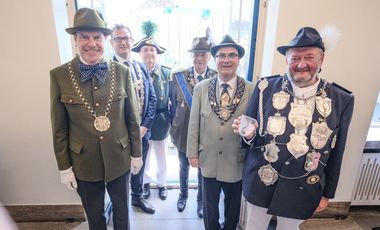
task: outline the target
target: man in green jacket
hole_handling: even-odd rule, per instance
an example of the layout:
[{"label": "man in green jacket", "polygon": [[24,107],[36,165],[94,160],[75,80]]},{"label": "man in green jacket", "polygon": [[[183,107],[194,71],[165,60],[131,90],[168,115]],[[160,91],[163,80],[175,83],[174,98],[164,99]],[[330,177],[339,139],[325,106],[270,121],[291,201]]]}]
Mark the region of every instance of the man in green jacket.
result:
[{"label": "man in green jacket", "polygon": [[61,183],[66,185],[70,190],[76,190],[80,196],[87,216],[90,229],[106,229],[106,221],[103,215],[105,189],[107,189],[113,204],[113,221],[114,229],[129,229],[128,206],[128,195],[129,185],[128,181],[130,173],[137,174],[142,166],[138,107],[129,68],[114,61],[105,61],[103,54],[106,38],[112,31],[107,28],[101,14],[95,10],[87,8],[82,8],[77,11],[74,17],[74,26],[65,30],[73,35],[78,52],[78,56],[66,63],[50,71],[50,81],[51,117],[55,155],[61,176]]}]

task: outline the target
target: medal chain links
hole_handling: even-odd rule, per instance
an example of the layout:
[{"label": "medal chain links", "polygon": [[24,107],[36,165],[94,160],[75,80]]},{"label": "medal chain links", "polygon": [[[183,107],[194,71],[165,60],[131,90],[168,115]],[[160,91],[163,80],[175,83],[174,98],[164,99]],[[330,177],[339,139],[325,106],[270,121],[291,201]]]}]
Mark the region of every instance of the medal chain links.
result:
[{"label": "medal chain links", "polygon": [[[71,80],[76,93],[81,99],[84,104],[84,106],[93,117],[97,118],[96,112],[94,110],[92,106],[91,106],[86,98],[84,98],[83,93],[79,86],[78,82],[75,78],[75,77],[74,73],[72,69],[71,62],[69,62],[68,65],[69,76]],[[112,99],[114,95],[115,81],[115,68],[114,61],[111,61],[111,76],[110,81],[111,79],[109,94],[108,92],[107,104],[105,108],[104,115],[104,116],[108,116],[106,115],[109,114],[112,102]]]},{"label": "medal chain links", "polygon": [[304,174],[299,176],[293,177],[289,177],[281,175],[279,172],[277,172],[278,176],[282,178],[291,180],[300,179],[309,175],[310,173],[311,172],[307,172]]},{"label": "medal chain links", "polygon": [[260,121],[259,136],[262,137],[266,136],[267,135],[267,131],[263,132],[263,123],[264,119],[263,110],[263,91],[267,88],[268,84],[268,81],[264,78],[259,84],[260,93],[259,94],[259,111]]},{"label": "medal chain links", "polygon": [[324,82],[323,83],[322,87],[316,92],[317,93],[306,98],[299,97],[294,94],[287,86],[288,84],[288,80],[284,80],[282,87],[282,89],[296,99],[300,101],[304,101],[305,102],[317,96],[318,95],[322,95],[324,97],[326,96],[325,89],[327,82],[323,79],[320,80]]}]

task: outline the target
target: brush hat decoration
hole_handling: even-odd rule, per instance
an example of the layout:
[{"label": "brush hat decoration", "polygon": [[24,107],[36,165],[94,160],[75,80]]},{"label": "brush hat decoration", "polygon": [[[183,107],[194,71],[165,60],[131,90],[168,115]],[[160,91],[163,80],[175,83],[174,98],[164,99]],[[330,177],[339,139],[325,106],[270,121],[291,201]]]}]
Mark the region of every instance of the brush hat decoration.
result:
[{"label": "brush hat decoration", "polygon": [[156,48],[158,54],[161,54],[165,52],[167,50],[166,49],[158,44],[155,40],[153,36],[157,32],[158,28],[158,25],[150,20],[143,22],[141,28],[142,32],[145,36],[145,37],[135,44],[131,50],[135,52],[140,52],[141,48],[146,45],[148,45],[152,46]]}]

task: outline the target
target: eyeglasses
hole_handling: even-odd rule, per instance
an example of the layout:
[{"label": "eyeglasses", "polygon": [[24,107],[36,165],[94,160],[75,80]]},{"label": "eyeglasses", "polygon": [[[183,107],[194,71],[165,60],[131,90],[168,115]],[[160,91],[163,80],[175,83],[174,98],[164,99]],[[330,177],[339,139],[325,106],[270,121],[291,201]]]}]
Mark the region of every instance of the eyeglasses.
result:
[{"label": "eyeglasses", "polygon": [[222,61],[226,60],[227,57],[229,59],[227,60],[232,60],[238,57],[238,54],[234,53],[230,53],[228,54],[220,53],[222,54],[217,54],[215,57],[220,60]]},{"label": "eyeglasses", "polygon": [[123,41],[128,42],[134,39],[131,38],[133,37],[126,36],[124,37],[113,37],[113,40],[118,43],[121,43]]}]

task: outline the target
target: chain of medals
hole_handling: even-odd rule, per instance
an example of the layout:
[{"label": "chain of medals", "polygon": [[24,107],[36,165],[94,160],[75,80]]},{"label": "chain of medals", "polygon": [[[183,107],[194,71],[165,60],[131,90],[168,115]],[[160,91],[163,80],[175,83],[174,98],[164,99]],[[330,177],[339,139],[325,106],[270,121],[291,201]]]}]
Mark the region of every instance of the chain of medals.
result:
[{"label": "chain of medals", "polygon": [[[264,146],[263,156],[269,163],[261,167],[258,172],[261,180],[267,186],[275,183],[279,177],[287,179],[299,179],[308,176],[313,171],[317,169],[320,157],[320,153],[314,150],[323,148],[332,132],[327,125],[326,119],[330,114],[332,110],[331,103],[331,99],[327,97],[325,90],[327,82],[323,80],[323,86],[313,95],[306,98],[302,98],[297,96],[287,88],[288,80],[283,79],[282,87],[281,91],[274,93],[272,99],[272,105],[277,111],[273,116],[268,116],[267,133],[273,136],[272,141]],[[275,142],[276,137],[284,134],[285,131],[287,118],[281,115],[280,111],[287,107],[291,96],[294,98],[294,102],[290,103],[291,109],[288,116],[289,122],[295,128],[295,132],[290,135],[290,140],[286,145],[288,150],[293,156],[296,159],[306,154],[306,158],[304,166],[305,173],[294,177],[290,177],[282,175],[273,168],[271,164],[275,162],[279,159],[280,148],[275,144],[283,144]],[[309,153],[309,147],[306,142],[307,141],[306,132],[312,121],[312,116],[314,111],[313,104],[321,116],[318,121],[312,124],[311,143],[313,148]],[[259,82],[260,96],[259,102],[260,110],[260,121],[263,120],[262,109],[263,92],[269,83],[264,78],[264,83]],[[320,178],[316,175],[307,178],[307,183],[314,184],[318,182]]]},{"label": "chain of medals", "polygon": [[93,108],[89,103],[87,99],[85,98],[77,80],[76,81],[74,73],[73,71],[71,62],[68,63],[68,66],[69,76],[71,80],[73,86],[76,93],[81,99],[84,104],[84,107],[87,109],[91,116],[95,118],[94,122],[94,126],[97,131],[103,132],[109,129],[111,123],[107,116],[110,112],[112,101],[113,95],[114,97],[115,79],[115,68],[114,61],[111,61],[111,68],[110,89],[108,94],[107,103],[107,104],[104,111],[104,115],[97,116],[96,113]]},{"label": "chain of medals", "polygon": [[[133,65],[129,68],[137,68],[137,73],[135,70],[137,76],[140,76],[139,80],[136,75],[136,77],[133,80],[136,91],[137,96],[139,104],[140,114],[140,118],[143,114],[143,109],[145,96],[144,87],[142,76],[143,76],[142,73],[141,69],[138,64],[135,66],[132,62],[131,65]],[[131,71],[133,71],[132,69]]]},{"label": "chain of medals", "polygon": [[243,96],[245,88],[245,80],[239,77],[237,79],[237,86],[235,94],[233,100],[225,106],[220,106],[218,102],[217,101],[216,93],[217,77],[214,77],[210,82],[210,84],[208,90],[208,96],[211,107],[216,114],[218,118],[222,120],[223,121],[227,122],[233,115]]}]

